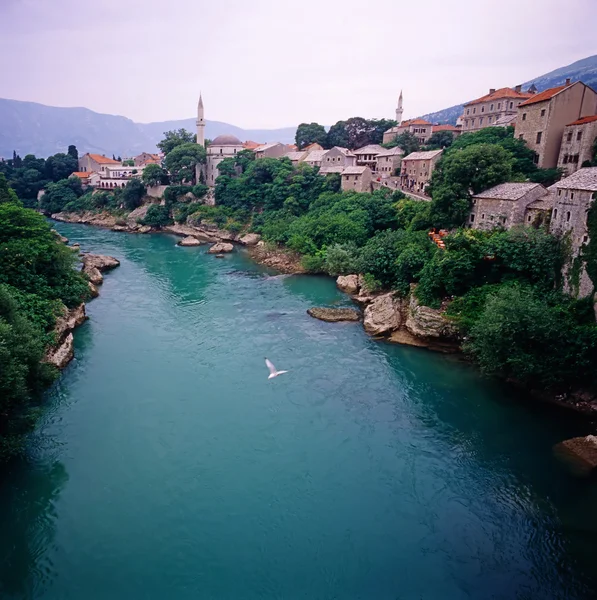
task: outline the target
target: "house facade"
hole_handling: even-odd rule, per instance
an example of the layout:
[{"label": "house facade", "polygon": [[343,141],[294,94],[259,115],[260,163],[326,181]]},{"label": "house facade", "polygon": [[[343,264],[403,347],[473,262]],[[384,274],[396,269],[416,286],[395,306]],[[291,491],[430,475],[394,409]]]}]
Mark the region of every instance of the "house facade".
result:
[{"label": "house facade", "polygon": [[321,167],[323,158],[327,151],[323,150],[315,150],[309,151],[305,158],[301,161],[306,163],[313,167]]},{"label": "house facade", "polygon": [[504,120],[507,116],[516,116],[518,106],[523,102],[534,96],[532,91],[522,92],[521,86],[516,86],[514,89],[506,88],[497,89],[491,88],[488,94],[464,104],[463,122],[462,131],[467,132],[477,131],[486,127],[496,126],[496,121]]},{"label": "house facade", "polygon": [[86,154],[78,158],[79,172],[85,172],[89,173],[94,172],[101,173],[105,173],[106,167],[120,165],[119,161],[98,154],[86,153]]},{"label": "house facade", "polygon": [[539,183],[506,183],[500,184],[473,196],[471,210],[468,223],[471,228],[488,230],[497,227],[502,227],[507,229],[518,224],[526,224],[527,208],[536,201],[549,195],[548,190]]},{"label": "house facade", "polygon": [[137,156],[133,159],[135,167],[144,166],[148,164],[156,164],[161,165],[161,158],[159,154],[152,154],[144,152]]},{"label": "house facade", "polygon": [[351,166],[345,168],[341,175],[341,187],[342,191],[353,191],[366,193],[371,191],[371,185],[372,173],[368,166]]},{"label": "house facade", "polygon": [[325,152],[322,157],[320,173],[324,174],[333,173],[340,173],[347,167],[356,165],[356,157],[353,152],[345,148],[336,146]]},{"label": "house facade", "polygon": [[373,173],[376,168],[376,158],[379,153],[385,150],[381,145],[375,144],[371,144],[353,151],[356,158],[356,166],[367,166]]},{"label": "house facade", "polygon": [[280,158],[285,155],[288,151],[288,147],[282,143],[276,142],[272,142],[274,143],[269,143],[259,146],[253,150],[256,159],[265,158]]},{"label": "house facade", "polygon": [[434,150],[432,151],[414,152],[402,158],[401,169],[401,185],[403,188],[416,193],[424,194],[436,164],[440,158],[443,150]]},{"label": "house facade", "polygon": [[376,173],[383,178],[394,176],[397,170],[399,172],[402,159],[404,152],[401,148],[395,146],[394,148],[380,152],[376,157]]},{"label": "house facade", "polygon": [[570,175],[581,167],[584,162],[588,160],[592,160],[593,150],[593,146],[597,138],[597,115],[580,118],[564,127],[557,167],[562,169],[565,175]]},{"label": "house facade", "polygon": [[305,159],[309,153],[302,151],[292,151],[284,153],[284,156],[292,162],[293,166],[297,165]]},{"label": "house facade", "polygon": [[567,79],[564,85],[552,88],[536,94],[524,102],[520,103],[516,120],[515,135],[518,139],[524,140],[528,147],[534,151],[536,164],[541,168],[555,168],[558,164],[562,139],[566,126],[584,117],[597,114],[597,94],[592,88],[581,82],[570,83]]}]

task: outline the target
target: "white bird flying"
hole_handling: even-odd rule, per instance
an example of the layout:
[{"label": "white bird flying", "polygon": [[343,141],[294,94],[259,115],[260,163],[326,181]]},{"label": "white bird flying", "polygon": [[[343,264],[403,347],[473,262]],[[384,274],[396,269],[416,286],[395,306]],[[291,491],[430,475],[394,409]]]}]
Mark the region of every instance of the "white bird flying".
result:
[{"label": "white bird flying", "polygon": [[271,379],[277,377],[277,376],[288,372],[289,371],[284,370],[282,370],[278,371],[274,365],[269,359],[265,358],[265,362],[268,368],[270,373],[267,379]]}]

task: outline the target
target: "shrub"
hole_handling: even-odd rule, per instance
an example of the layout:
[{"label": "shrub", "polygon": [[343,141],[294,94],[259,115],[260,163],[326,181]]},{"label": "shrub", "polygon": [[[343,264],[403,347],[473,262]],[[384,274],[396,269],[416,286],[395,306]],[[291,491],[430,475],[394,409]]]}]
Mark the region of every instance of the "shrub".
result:
[{"label": "shrub", "polygon": [[172,223],[167,207],[157,204],[152,204],[148,209],[146,214],[142,221],[143,225],[159,228],[168,225]]}]

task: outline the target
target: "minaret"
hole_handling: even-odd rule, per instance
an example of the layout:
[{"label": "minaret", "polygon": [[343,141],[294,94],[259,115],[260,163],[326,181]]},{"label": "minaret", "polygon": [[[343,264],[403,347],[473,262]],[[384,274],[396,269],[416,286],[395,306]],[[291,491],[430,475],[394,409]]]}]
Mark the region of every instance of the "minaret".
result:
[{"label": "minaret", "polygon": [[402,121],[403,107],[402,109],[403,99],[402,90],[401,90],[398,101],[398,104],[396,110],[396,120],[398,124],[399,125],[400,125]]},{"label": "minaret", "polygon": [[198,111],[196,123],[197,129],[197,143],[203,146],[205,145],[205,131],[204,108],[201,93],[198,104]]}]

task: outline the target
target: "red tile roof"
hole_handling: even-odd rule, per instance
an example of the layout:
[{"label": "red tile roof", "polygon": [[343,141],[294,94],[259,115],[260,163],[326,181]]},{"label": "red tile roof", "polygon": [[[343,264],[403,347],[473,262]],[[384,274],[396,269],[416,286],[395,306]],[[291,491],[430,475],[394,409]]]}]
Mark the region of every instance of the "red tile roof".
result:
[{"label": "red tile roof", "polygon": [[98,163],[103,164],[121,164],[116,160],[114,160],[98,154],[93,154],[89,153],[88,155],[90,158]]},{"label": "red tile roof", "polygon": [[493,100],[508,99],[527,99],[532,98],[533,94],[526,92],[517,92],[510,88],[504,87],[506,88],[501,88],[491,93],[471,101],[463,105],[466,106],[481,103]]},{"label": "red tile roof", "polygon": [[592,122],[597,121],[597,115],[591,115],[593,116],[589,116],[583,117],[573,122],[568,124],[567,126],[577,125],[581,125]]},{"label": "red tile roof", "polygon": [[243,143],[243,147],[246,149],[253,150],[258,147],[262,145],[263,144],[259,143],[249,140],[248,140]]},{"label": "red tile roof", "polygon": [[523,102],[518,106],[527,106],[536,103],[545,101],[551,99],[552,97],[572,84],[564,85],[551,88],[539,93],[535,94],[530,98],[524,102]]},{"label": "red tile roof", "polygon": [[431,123],[425,120],[420,118],[416,118],[416,119],[411,120],[407,123],[410,125],[431,125]]},{"label": "red tile roof", "polygon": [[447,124],[442,124],[440,125],[433,125],[433,132],[442,131],[456,132],[460,132],[462,128]]},{"label": "red tile roof", "polygon": [[75,176],[81,179],[85,179],[89,177],[91,173],[89,172],[74,172],[70,175],[73,176]]}]

